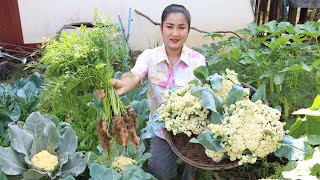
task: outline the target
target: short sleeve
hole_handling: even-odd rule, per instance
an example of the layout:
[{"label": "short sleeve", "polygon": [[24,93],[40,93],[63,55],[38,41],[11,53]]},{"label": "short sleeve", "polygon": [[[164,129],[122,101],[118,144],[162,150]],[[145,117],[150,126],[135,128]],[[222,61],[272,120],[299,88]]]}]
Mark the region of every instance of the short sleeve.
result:
[{"label": "short sleeve", "polygon": [[147,77],[148,71],[148,67],[150,56],[150,49],[145,50],[142,54],[140,54],[136,61],[134,67],[130,70],[138,74],[142,77],[142,80],[145,80]]}]

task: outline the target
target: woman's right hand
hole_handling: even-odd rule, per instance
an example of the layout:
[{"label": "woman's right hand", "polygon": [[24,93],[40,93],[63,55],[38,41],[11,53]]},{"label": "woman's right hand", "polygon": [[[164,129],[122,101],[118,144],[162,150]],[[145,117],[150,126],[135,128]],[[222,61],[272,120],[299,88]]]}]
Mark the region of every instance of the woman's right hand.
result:
[{"label": "woman's right hand", "polygon": [[105,96],[105,94],[104,89],[98,89],[96,90],[95,91],[95,92],[97,96],[100,100],[104,98]]},{"label": "woman's right hand", "polygon": [[[125,91],[126,83],[121,80],[116,79],[112,79],[111,81],[111,85],[112,85],[116,92],[119,96],[125,93]],[[99,99],[103,99],[105,96],[106,95],[104,89],[98,89],[95,91],[97,96]]]}]

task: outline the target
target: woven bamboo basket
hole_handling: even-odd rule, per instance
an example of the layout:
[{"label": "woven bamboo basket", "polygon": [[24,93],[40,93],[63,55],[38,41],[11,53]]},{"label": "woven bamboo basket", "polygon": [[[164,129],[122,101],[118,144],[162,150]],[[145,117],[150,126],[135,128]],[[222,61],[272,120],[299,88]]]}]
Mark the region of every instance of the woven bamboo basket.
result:
[{"label": "woven bamboo basket", "polygon": [[[200,144],[194,143],[190,143],[189,140],[194,137],[197,137],[194,135],[190,137],[189,138],[186,134],[180,133],[175,135],[174,136],[172,132],[170,132],[165,129],[164,128],[164,133],[166,141],[167,141],[171,148],[177,156],[187,163],[198,168],[204,169],[207,170],[215,170],[230,169],[239,166],[237,161],[232,161],[225,159],[224,159],[217,163],[215,162],[209,157],[205,154],[205,148]],[[256,92],[256,89],[245,83],[241,83],[242,86],[246,88],[250,88],[251,93],[250,93],[252,96],[252,93]],[[265,100],[263,104],[268,104]]]}]

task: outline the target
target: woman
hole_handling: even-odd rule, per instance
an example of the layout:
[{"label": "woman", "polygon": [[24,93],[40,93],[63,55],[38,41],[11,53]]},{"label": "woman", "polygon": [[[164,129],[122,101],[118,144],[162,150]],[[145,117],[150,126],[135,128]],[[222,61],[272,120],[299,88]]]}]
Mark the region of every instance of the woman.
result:
[{"label": "woman", "polygon": [[[190,29],[191,18],[187,9],[181,5],[172,4],[166,7],[162,13],[161,22],[161,29],[163,40],[163,45],[157,48],[145,50],[138,58],[134,66],[130,72],[124,74],[120,80],[113,79],[112,83],[118,95],[124,94],[128,92],[136,86],[139,86],[144,80],[148,80],[148,89],[147,93],[150,110],[150,117],[153,117],[157,115],[157,109],[162,103],[161,94],[164,90],[172,88],[183,87],[187,85],[190,80],[194,79],[193,70],[198,67],[205,64],[205,58],[197,52],[183,45],[187,39]],[[169,145],[164,138],[162,130],[154,132],[157,135],[151,139],[151,143],[150,152],[152,156],[148,161],[149,171],[156,177],[160,179],[169,179],[174,178],[177,174],[177,157],[171,149]],[[192,175],[191,168],[188,164],[181,179],[191,179]],[[98,90],[97,93],[98,97],[104,97],[104,93]]]}]

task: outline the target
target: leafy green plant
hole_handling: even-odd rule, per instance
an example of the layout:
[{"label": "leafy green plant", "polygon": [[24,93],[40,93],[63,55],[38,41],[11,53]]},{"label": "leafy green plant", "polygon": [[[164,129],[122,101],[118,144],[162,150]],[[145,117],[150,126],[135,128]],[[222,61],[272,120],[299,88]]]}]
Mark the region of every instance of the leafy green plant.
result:
[{"label": "leafy green plant", "polygon": [[53,122],[50,116],[44,116],[38,112],[34,112],[28,116],[24,124],[20,126],[13,123],[9,125],[9,134],[11,147],[0,147],[0,169],[7,175],[19,175],[26,179],[39,179],[46,178],[55,179],[61,177],[76,176],[84,171],[88,160],[88,154],[83,152],[76,152],[78,141],[77,137],[72,128],[67,128],[61,135],[60,131]]},{"label": "leafy green plant", "polygon": [[[90,158],[88,168],[89,166],[91,179],[100,179],[98,178],[102,173],[106,179],[130,179],[130,177],[138,179],[154,179],[151,174],[145,172],[144,164],[149,157],[151,157],[151,154],[147,152],[147,148],[141,139],[140,143],[140,147],[138,151],[135,148],[134,144],[130,143],[125,149],[114,141],[111,141],[111,150],[108,157],[106,157],[100,145],[98,148],[99,152],[92,152]],[[125,156],[134,160],[136,163],[131,165],[127,165],[122,172],[118,172],[112,165],[115,159],[120,156]]]},{"label": "leafy green plant", "polygon": [[[118,26],[113,23],[111,18],[107,19],[102,17],[101,13],[96,12],[95,17],[94,28],[88,28],[83,26],[71,33],[62,32],[57,40],[48,42],[43,52],[43,56],[39,61],[46,69],[44,74],[45,78],[43,91],[41,95],[40,111],[49,113],[69,119],[69,117],[74,121],[85,121],[85,123],[75,122],[81,127],[85,125],[89,126],[85,133],[92,133],[94,124],[89,122],[90,120],[98,122],[98,126],[97,131],[104,149],[110,150],[110,139],[115,138],[124,146],[126,146],[127,138],[136,143],[137,148],[139,147],[135,127],[136,121],[133,110],[126,107],[120,100],[111,84],[111,82],[116,70],[123,66],[123,61],[127,56],[127,49],[126,45],[121,38],[121,34],[118,31]],[[93,96],[94,90],[102,89],[105,93],[105,97],[100,100]],[[86,142],[88,146],[84,149],[91,149],[95,143]],[[82,117],[87,115],[87,119]]]},{"label": "leafy green plant", "polygon": [[6,130],[9,123],[20,121],[24,121],[27,116],[33,111],[37,110],[39,102],[39,95],[41,91],[42,80],[39,73],[35,73],[29,77],[23,78],[20,79],[11,84],[5,84],[7,83],[0,84],[0,137],[1,137],[0,141],[0,145],[5,146],[9,146],[9,141],[8,136]]},{"label": "leafy green plant", "polygon": [[[283,107],[283,114],[286,121],[290,116],[291,112],[312,103],[312,97],[319,93],[320,89],[320,51],[318,39],[320,35],[319,22],[314,23],[310,22],[294,26],[287,22],[280,22],[272,21],[265,24],[258,26],[254,23],[249,24],[247,28],[236,31],[244,38],[231,37],[213,44],[203,46],[202,52],[206,57],[211,72],[218,72],[227,68],[234,70],[240,74],[239,79],[250,84],[255,87],[265,84],[266,86],[268,101],[273,107],[280,105]],[[222,38],[223,35],[212,33],[211,37]]]}]

